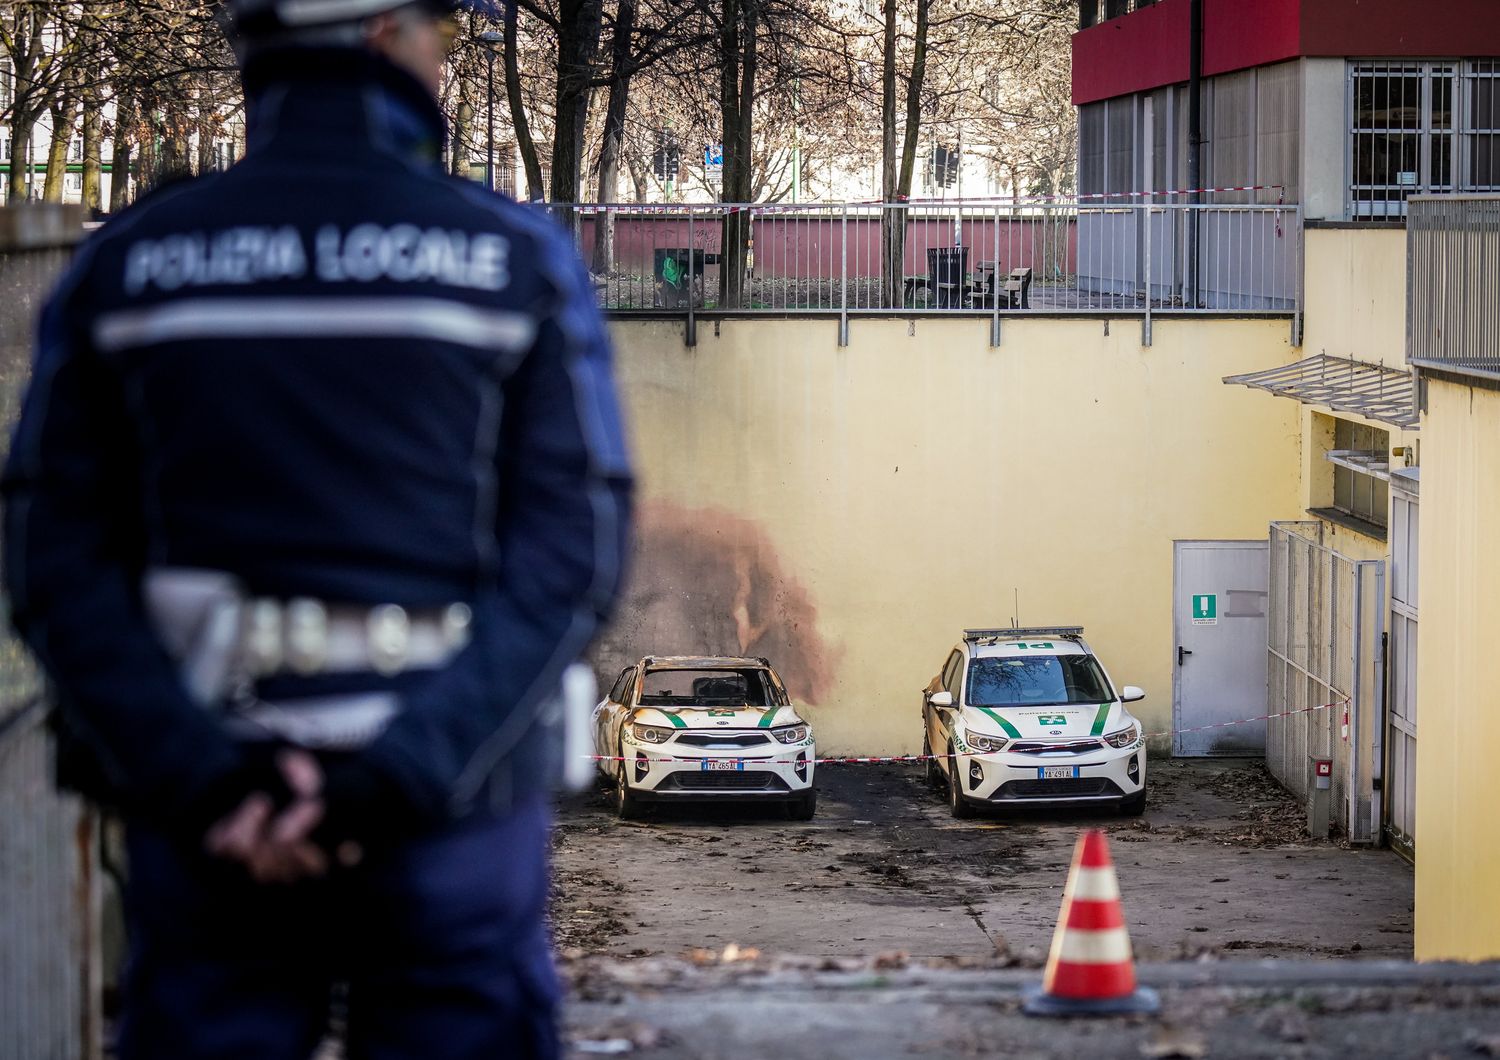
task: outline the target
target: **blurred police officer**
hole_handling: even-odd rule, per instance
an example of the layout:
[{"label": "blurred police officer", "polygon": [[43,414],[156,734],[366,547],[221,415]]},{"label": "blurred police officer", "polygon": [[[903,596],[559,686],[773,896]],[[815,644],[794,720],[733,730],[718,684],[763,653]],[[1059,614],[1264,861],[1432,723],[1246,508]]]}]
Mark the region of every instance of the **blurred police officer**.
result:
[{"label": "blurred police officer", "polygon": [[615,600],[627,530],[629,477],[603,327],[571,242],[538,214],[440,172],[444,125],[435,100],[456,4],[394,0],[231,0],[248,102],[248,157],[230,170],[157,192],[87,243],[44,314],[34,375],[6,473],[6,568],[16,624],[53,677],[64,728],[89,753],[88,791],[121,805],[128,825],[131,953],[119,1052],[124,1058],[308,1056],[326,1029],[331,985],[347,991],[347,1040],[352,1057],[553,1057],[555,984],[544,930],[546,785],[556,761],[548,698]]}]

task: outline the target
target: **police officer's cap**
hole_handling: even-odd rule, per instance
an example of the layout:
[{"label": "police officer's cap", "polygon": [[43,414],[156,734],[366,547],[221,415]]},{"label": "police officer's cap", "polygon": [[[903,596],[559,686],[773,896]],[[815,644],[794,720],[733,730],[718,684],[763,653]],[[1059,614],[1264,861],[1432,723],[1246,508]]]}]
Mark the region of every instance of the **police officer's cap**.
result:
[{"label": "police officer's cap", "polygon": [[495,0],[230,0],[228,4],[237,32],[249,36],[354,22],[403,7],[420,6],[439,14],[449,14],[462,10],[472,10],[487,14],[495,14],[499,5]]}]

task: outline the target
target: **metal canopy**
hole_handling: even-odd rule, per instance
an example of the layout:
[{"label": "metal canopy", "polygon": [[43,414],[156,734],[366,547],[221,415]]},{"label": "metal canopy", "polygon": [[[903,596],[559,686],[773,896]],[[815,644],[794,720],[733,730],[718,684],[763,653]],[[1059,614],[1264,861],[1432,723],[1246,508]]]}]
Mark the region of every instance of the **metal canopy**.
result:
[{"label": "metal canopy", "polygon": [[1239,384],[1336,410],[1350,412],[1406,430],[1417,429],[1419,421],[1412,377],[1409,370],[1327,355],[1318,355],[1291,364],[1256,372],[1223,377],[1224,384]]}]

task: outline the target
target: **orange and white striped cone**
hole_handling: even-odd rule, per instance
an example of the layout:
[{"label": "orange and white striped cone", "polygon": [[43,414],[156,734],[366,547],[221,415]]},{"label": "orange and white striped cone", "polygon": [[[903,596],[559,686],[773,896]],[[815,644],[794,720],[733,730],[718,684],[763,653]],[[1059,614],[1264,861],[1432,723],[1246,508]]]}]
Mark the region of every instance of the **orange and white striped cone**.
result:
[{"label": "orange and white striped cone", "polygon": [[1137,985],[1128,933],[1124,921],[1117,880],[1103,832],[1088,829],[1079,838],[1065,889],[1059,918],[1041,987],[1028,992],[1023,1009],[1030,1015],[1078,1015],[1147,1014],[1157,1012],[1160,1000],[1154,991]]}]

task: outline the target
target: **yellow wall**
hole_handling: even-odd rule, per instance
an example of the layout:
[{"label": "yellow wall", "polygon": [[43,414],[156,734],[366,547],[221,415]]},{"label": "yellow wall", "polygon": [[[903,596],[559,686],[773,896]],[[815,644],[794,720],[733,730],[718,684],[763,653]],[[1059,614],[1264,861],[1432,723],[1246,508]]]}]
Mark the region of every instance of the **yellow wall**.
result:
[{"label": "yellow wall", "polygon": [[[1354,227],[1310,228],[1305,231],[1305,309],[1303,346],[1296,354],[1301,357],[1325,354],[1395,367],[1405,367],[1406,237],[1404,228]],[[1302,412],[1302,508],[1328,507],[1333,491],[1332,467],[1322,455],[1333,446],[1332,416],[1370,425],[1390,433],[1391,447],[1417,445],[1418,435],[1349,412],[1319,407]],[[1389,558],[1387,542],[1325,520],[1323,543],[1354,560]],[[1392,468],[1402,466],[1402,458],[1392,457]]]},{"label": "yellow wall", "polygon": [[1420,732],[1417,744],[1417,836],[1415,952],[1418,959],[1500,959],[1500,844],[1496,813],[1500,803],[1500,774],[1494,751],[1500,744],[1500,696],[1495,655],[1500,639],[1500,553],[1495,546],[1496,527],[1500,527],[1500,393],[1431,380],[1422,428],[1424,437],[1419,551],[1420,611],[1417,692]]},{"label": "yellow wall", "polygon": [[1116,681],[1146,688],[1143,716],[1152,728],[1168,728],[1171,711],[1172,539],[1265,539],[1268,520],[1299,517],[1299,405],[1287,400],[1256,400],[1220,378],[1292,360],[1285,320],[1159,320],[1152,348],[1141,347],[1139,321],[1032,319],[1006,320],[1001,348],[988,347],[988,320],[854,320],[850,347],[839,348],[834,320],[731,320],[699,324],[699,346],[684,348],[680,323],[620,320],[612,326],[642,481],[641,531],[632,594],[600,649],[601,668],[649,653],[742,651],[771,657],[818,728],[820,747],[831,751],[882,753],[917,750],[919,694],[965,626],[1009,623],[1018,589],[1021,622],[1082,624]]},{"label": "yellow wall", "polygon": [[1304,257],[1305,289],[1303,347],[1298,356],[1326,354],[1404,368],[1406,285],[1406,234],[1404,228],[1343,227],[1330,229],[1310,228],[1305,232]]}]

